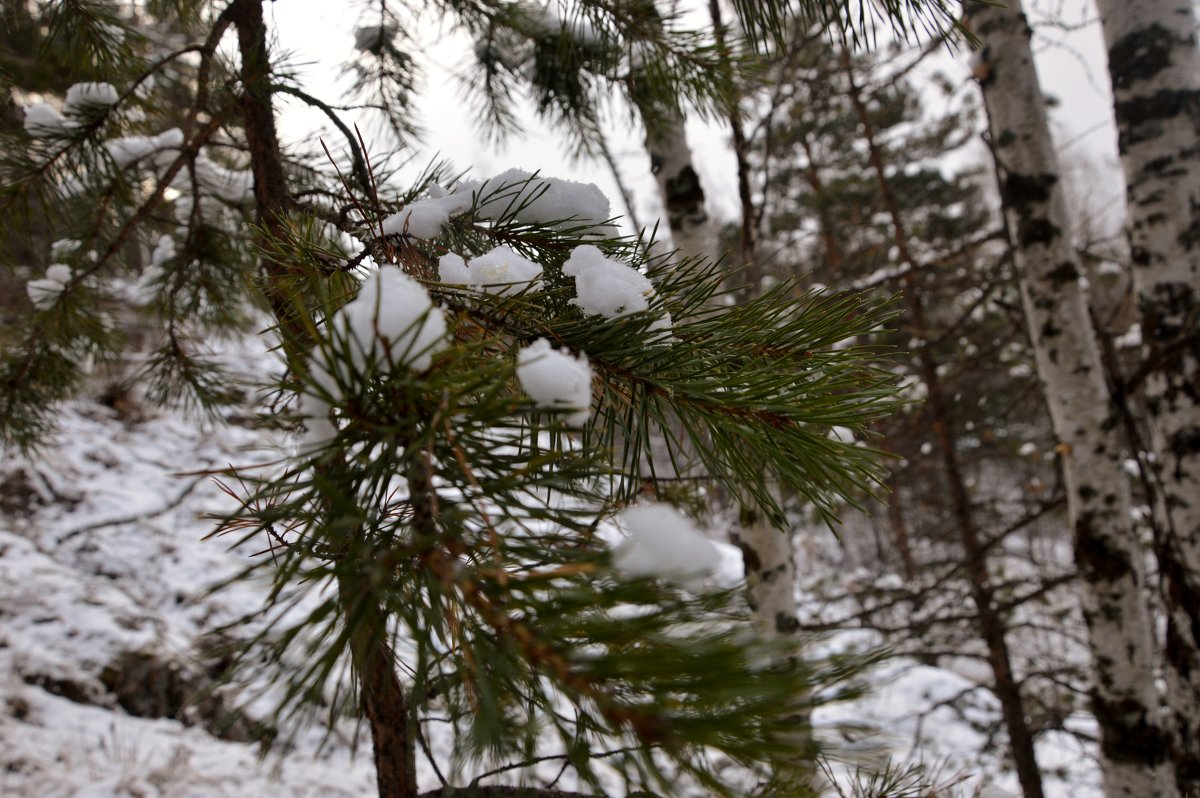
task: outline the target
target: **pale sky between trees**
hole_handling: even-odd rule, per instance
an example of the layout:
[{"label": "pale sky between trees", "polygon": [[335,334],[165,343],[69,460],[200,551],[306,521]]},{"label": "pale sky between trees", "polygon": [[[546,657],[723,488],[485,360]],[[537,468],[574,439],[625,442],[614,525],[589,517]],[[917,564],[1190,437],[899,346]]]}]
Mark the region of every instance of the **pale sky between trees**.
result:
[{"label": "pale sky between trees", "polygon": [[[1123,194],[1102,36],[1092,0],[1032,0],[1026,8],[1035,27],[1037,66],[1044,93],[1056,102],[1050,114],[1068,185],[1087,194],[1088,214],[1104,221],[1096,227],[1109,235],[1120,230]],[[464,36],[445,36],[439,19],[427,18],[419,37],[430,46],[421,55],[428,70],[418,90],[419,123],[426,133],[417,143],[420,147],[405,174],[414,174],[438,156],[480,178],[511,166],[598,184],[614,202],[614,211],[625,215],[618,201],[620,194],[605,164],[593,161],[570,162],[559,137],[524,104],[525,131],[496,146],[481,136],[456,78],[471,45]],[[353,51],[354,31],[365,4],[331,3],[320,0],[288,0],[286,12],[270,3],[265,10],[291,65],[315,92],[337,98],[341,66]],[[724,124],[691,118],[687,127],[707,195],[709,209],[724,221],[738,216],[736,167]],[[627,186],[633,191],[642,223],[650,226],[659,214],[658,192],[648,169],[642,136],[636,125],[608,124],[607,134]],[[292,102],[283,112],[282,135],[299,142],[327,122],[321,112]],[[921,71],[943,70],[957,85],[969,83],[968,52],[944,52]],[[971,154],[983,160],[987,155],[979,146]],[[941,106],[930,105],[929,114],[942,114]],[[371,139],[369,124],[362,131]]]}]

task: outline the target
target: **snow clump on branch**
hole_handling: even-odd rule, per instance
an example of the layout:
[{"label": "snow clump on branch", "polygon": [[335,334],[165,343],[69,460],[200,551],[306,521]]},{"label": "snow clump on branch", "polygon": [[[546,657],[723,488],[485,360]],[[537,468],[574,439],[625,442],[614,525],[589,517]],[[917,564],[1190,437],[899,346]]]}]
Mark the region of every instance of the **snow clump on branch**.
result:
[{"label": "snow clump on branch", "polygon": [[549,224],[560,229],[581,226],[601,226],[611,218],[611,209],[608,199],[596,185],[540,176],[513,168],[479,184],[467,183],[460,187],[460,191],[471,189],[480,202],[476,214],[483,219],[497,219],[511,216],[517,221],[528,224]]},{"label": "snow clump on branch", "polygon": [[592,371],[585,355],[573,357],[566,353],[553,350],[548,340],[540,337],[530,345],[519,350],[517,358],[517,375],[523,389],[539,407],[558,410],[574,410],[563,418],[569,426],[578,427],[586,423],[590,414]]},{"label": "snow clump on branch", "polygon": [[406,366],[418,372],[427,370],[431,364],[433,354],[444,347],[447,327],[443,311],[434,307],[428,292],[420,283],[397,268],[383,267],[365,280],[357,296],[339,310],[331,321],[336,329],[348,336],[351,346],[350,354],[355,367],[361,372],[371,365],[385,369],[394,366]]},{"label": "snow clump on branch", "polygon": [[24,128],[27,134],[34,138],[39,138],[59,135],[64,131],[66,124],[65,117],[57,110],[46,103],[36,103],[25,108]]},{"label": "snow clump on branch", "polygon": [[431,239],[437,237],[452,215],[459,215],[470,209],[472,202],[471,190],[460,190],[450,193],[441,187],[436,185],[431,187],[428,197],[411,203],[385,219],[382,224],[382,230],[385,235],[405,234],[421,239]]},{"label": "snow clump on branch", "polygon": [[66,288],[67,284],[71,281],[73,274],[70,266],[58,263],[47,267],[44,278],[30,280],[27,284],[27,293],[35,308],[42,310],[52,307]]},{"label": "snow clump on branch", "polygon": [[487,221],[510,217],[525,224],[546,224],[561,229],[583,226],[602,227],[611,217],[610,203],[601,190],[593,184],[536,176],[521,169],[510,169],[485,181],[463,181],[451,193],[437,185],[431,188],[428,197],[412,202],[383,220],[382,230],[385,235],[405,234],[420,239],[432,239],[439,235],[452,216],[463,214],[474,206],[476,217]]},{"label": "snow clump on branch", "polygon": [[169,150],[178,150],[184,145],[184,136],[180,128],[173,128],[155,136],[131,136],[114,138],[105,142],[104,147],[118,168],[124,168],[151,156],[157,156]]},{"label": "snow clump on branch", "polygon": [[97,109],[111,107],[117,103],[119,99],[118,92],[112,84],[104,82],[84,82],[75,84],[68,88],[64,103],[64,113],[68,116],[93,113]]},{"label": "snow clump on branch", "polygon": [[313,379],[326,395],[307,392],[301,396],[299,409],[307,429],[302,445],[307,449],[323,446],[336,435],[336,429],[329,419],[331,404],[343,399],[342,386],[354,385],[362,374],[372,369],[385,373],[396,367],[406,367],[418,372],[428,371],[434,354],[447,346],[447,326],[443,310],[434,306],[428,292],[420,283],[397,268],[384,266],[367,277],[356,297],[338,310],[328,321],[334,342],[332,348],[315,350],[311,366]]},{"label": "snow clump on branch", "polygon": [[434,306],[426,288],[398,268],[384,266],[366,278],[357,296],[338,310],[328,321],[335,338],[332,350],[318,350],[314,355],[314,378],[334,400],[342,398],[339,385],[353,384],[355,376],[373,368],[385,373],[396,367],[407,367],[419,372],[429,369],[434,354],[445,347],[447,328],[444,311]]},{"label": "snow clump on branch", "polygon": [[660,577],[688,582],[716,570],[722,560],[717,547],[697,529],[693,523],[672,506],[662,503],[628,508],[619,517],[628,532],[628,538],[613,550],[613,567],[631,577]]},{"label": "snow clump on branch", "polygon": [[70,118],[85,116],[95,113],[99,109],[109,108],[118,102],[119,96],[113,84],[85,82],[72,85],[67,91],[62,112],[43,102],[33,104],[25,108],[24,126],[26,133],[35,138],[47,137],[61,135],[66,129],[79,126],[79,120]]},{"label": "snow clump on branch", "polygon": [[[574,249],[562,269],[564,275],[575,278],[577,298],[571,301],[587,315],[599,315],[609,319],[615,319],[637,312],[650,310],[649,301],[655,294],[654,287],[647,277],[624,263],[607,257],[596,246],[584,245]],[[653,322],[649,331],[671,330],[671,316],[664,311],[662,316]]]},{"label": "snow clump on branch", "polygon": [[508,246],[500,245],[485,254],[474,258],[468,262],[455,253],[449,253],[439,258],[439,277],[442,283],[454,285],[466,285],[500,295],[510,295],[516,293],[540,279],[543,270],[541,265],[519,255]]}]

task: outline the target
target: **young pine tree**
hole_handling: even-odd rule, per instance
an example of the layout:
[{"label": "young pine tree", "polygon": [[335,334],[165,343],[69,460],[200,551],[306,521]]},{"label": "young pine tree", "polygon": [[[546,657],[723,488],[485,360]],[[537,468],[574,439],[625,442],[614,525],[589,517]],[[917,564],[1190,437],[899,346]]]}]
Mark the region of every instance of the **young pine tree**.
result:
[{"label": "young pine tree", "polygon": [[[711,484],[767,514],[781,511],[762,479],[790,488],[829,518],[841,499],[881,477],[873,452],[828,437],[834,425],[863,433],[895,407],[893,377],[863,348],[839,346],[880,326],[887,310],[856,297],[801,296],[788,284],[727,310],[712,301],[723,275],[699,260],[669,270],[612,232],[607,201],[594,187],[512,171],[481,181],[454,181],[435,169],[414,186],[396,186],[330,104],[297,85],[275,60],[260,0],[149,2],[134,21],[127,6],[95,0],[60,0],[23,6],[39,51],[65,59],[65,94],[13,91],[24,118],[0,143],[0,210],[11,223],[4,268],[27,289],[3,335],[0,363],[0,432],[6,445],[29,453],[49,440],[57,406],[85,385],[90,373],[130,351],[149,350],[128,382],[155,402],[182,402],[213,413],[250,395],[261,397],[262,424],[294,431],[293,446],[272,471],[231,471],[243,487],[238,510],[222,517],[217,531],[244,539],[268,537],[276,555],[251,564],[273,582],[266,605],[247,613],[255,636],[246,646],[276,666],[282,712],[356,709],[371,736],[381,796],[514,794],[466,776],[482,762],[514,770],[543,756],[558,757],[586,789],[671,790],[679,777],[715,794],[743,793],[771,760],[797,757],[791,720],[862,664],[854,659],[801,660],[793,644],[764,640],[744,626],[737,594],[699,580],[717,554],[669,499],[686,500],[690,490],[655,472],[642,448],[655,439],[677,458],[672,436],[651,435],[664,422],[682,427]],[[591,0],[578,4],[604,42],[634,42],[674,91],[708,92],[705,37],[646,30],[625,3]],[[401,133],[411,55],[403,51],[404,9],[359,32],[359,90],[383,87],[391,130]],[[280,365],[256,384],[224,372],[203,341],[265,322]],[[275,128],[281,94],[326,112],[344,141],[325,157],[285,150]],[[436,790],[417,782],[417,761],[432,714],[450,725],[453,751],[423,754],[454,767]],[[474,33],[510,25],[506,3],[438,3]],[[783,4],[753,4],[744,16],[758,38],[781,32]],[[551,786],[526,788],[520,795],[562,795]],[[614,518],[629,538],[610,546]],[[743,767],[740,780],[721,767],[728,759]]]}]

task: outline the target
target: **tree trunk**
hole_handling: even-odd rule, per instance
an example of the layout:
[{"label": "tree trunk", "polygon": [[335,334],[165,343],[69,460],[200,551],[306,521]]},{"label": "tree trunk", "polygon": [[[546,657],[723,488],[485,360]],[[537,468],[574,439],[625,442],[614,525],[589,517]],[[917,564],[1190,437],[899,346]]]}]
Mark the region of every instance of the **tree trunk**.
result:
[{"label": "tree trunk", "polygon": [[[682,258],[702,258],[710,262],[716,262],[721,255],[714,223],[707,213],[703,186],[693,164],[693,154],[687,139],[684,116],[677,109],[656,107],[638,89],[635,75],[631,93],[645,127],[645,143],[674,244]],[[752,610],[756,628],[767,637],[796,635],[799,628],[795,593],[796,571],[790,531],[781,527],[781,522],[761,512],[743,508],[731,538],[742,550],[748,601]],[[813,768],[810,755],[811,739],[808,717],[796,717],[796,757],[786,773],[775,774],[789,783],[811,781]],[[742,245],[743,258],[752,258],[753,243],[752,228],[746,226],[753,215],[746,175],[739,174],[744,217]],[[772,485],[773,496],[780,497],[778,486]]]},{"label": "tree trunk", "polygon": [[[688,142],[683,115],[673,109],[661,110],[639,102],[638,108],[646,129],[646,146],[675,244],[683,258],[699,257],[714,263],[721,255],[714,225],[705,208],[705,194],[699,177],[693,166],[692,151]],[[798,627],[795,594],[795,568],[790,536],[763,513],[745,510],[740,515],[736,541],[742,550],[750,600],[758,628],[766,635],[795,634]],[[744,218],[752,218],[748,188],[742,194]],[[752,253],[754,240],[743,238],[743,254]],[[739,183],[747,185],[744,175],[739,175]],[[743,237],[749,229],[743,224]]]},{"label": "tree trunk", "polygon": [[1180,787],[1185,793],[1200,794],[1200,375],[1200,342],[1197,338],[1197,296],[1200,286],[1200,61],[1192,4],[1183,0],[1098,0],[1109,62],[1120,151],[1127,187],[1127,220],[1135,289],[1139,304],[1146,366],[1143,386],[1156,460],[1156,511],[1164,536],[1158,552],[1168,619],[1166,646],[1167,679],[1177,742],[1175,765]]},{"label": "tree trunk", "polygon": [[920,272],[909,248],[909,235],[887,176],[882,154],[875,136],[873,123],[856,80],[849,52],[843,49],[842,61],[850,91],[850,99],[868,147],[868,156],[890,219],[894,241],[902,264],[905,268],[904,291],[911,326],[920,343],[917,353],[918,369],[927,391],[927,404],[962,546],[980,633],[985,643],[994,680],[993,692],[1000,702],[1004,724],[1009,736],[1013,761],[1025,798],[1043,798],[1044,792],[1031,729],[1025,714],[1023,700],[1007,646],[1005,622],[998,608],[987,566],[986,551],[977,527],[962,471],[953,431],[953,418],[943,390],[936,360],[929,344],[930,338],[918,278]]},{"label": "tree trunk", "polygon": [[[397,675],[386,635],[386,621],[379,607],[373,604],[369,585],[347,573],[339,576],[339,596],[349,632],[353,663],[360,687],[361,706],[371,728],[380,798],[411,798],[417,794],[414,742],[411,738],[407,700]],[[257,222],[269,231],[278,227],[279,218],[291,206],[274,119],[270,67],[265,23],[260,0],[234,0],[229,7],[230,18],[236,29],[241,60],[242,112],[254,181]],[[269,299],[291,368],[303,368],[306,331],[295,319],[286,295],[286,284],[290,276],[286,267],[265,257],[261,266]]]},{"label": "tree trunk", "polygon": [[1100,727],[1104,788],[1109,798],[1174,794],[1166,759],[1168,736],[1161,721],[1154,681],[1154,643],[1143,588],[1143,558],[1132,522],[1116,408],[1106,386],[1101,358],[1081,281],[1082,267],[1069,236],[1069,223],[1044,104],[1033,61],[1029,30],[1019,0],[1009,0],[1007,6],[972,7],[969,23],[984,45],[978,74],[987,109],[1003,207],[1035,359],[1061,456],[1068,497],[1068,515],[1074,531],[1075,558],[1082,585],[1094,670],[1093,710]]},{"label": "tree trunk", "polygon": [[674,245],[682,258],[702,257],[714,260],[718,254],[716,237],[705,206],[706,198],[699,176],[693,167],[692,154],[686,135],[684,115],[675,110],[657,111],[638,105],[646,129],[645,144]]},{"label": "tree trunk", "polygon": [[360,705],[372,732],[374,762],[376,767],[379,798],[412,798],[418,795],[415,755],[416,745],[406,696],[397,676],[392,651],[387,641],[386,620],[380,608],[372,600],[370,578],[344,573],[339,575],[338,586],[344,620],[350,635],[350,647],[355,673],[359,683]]},{"label": "tree trunk", "polygon": [[[686,137],[683,116],[672,112],[663,117],[646,108],[641,115],[647,127],[646,144],[670,226],[674,243],[683,258],[699,257],[715,262],[720,256],[713,224],[704,207],[705,196],[701,182],[692,165],[692,153]],[[795,592],[795,568],[790,536],[763,513],[743,511],[735,535],[742,552],[750,601],[759,630],[768,635],[795,634],[798,628]]]}]

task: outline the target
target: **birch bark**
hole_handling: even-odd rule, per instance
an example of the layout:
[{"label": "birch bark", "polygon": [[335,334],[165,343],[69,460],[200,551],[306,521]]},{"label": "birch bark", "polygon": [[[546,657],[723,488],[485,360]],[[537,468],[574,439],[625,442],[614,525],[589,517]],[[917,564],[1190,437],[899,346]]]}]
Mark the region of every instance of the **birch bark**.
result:
[{"label": "birch bark", "polygon": [[[714,222],[705,208],[706,197],[693,160],[693,153],[687,138],[684,115],[676,109],[655,107],[635,87],[631,93],[645,127],[645,143],[674,245],[682,258],[698,257],[714,263],[721,256]],[[797,634],[799,626],[795,594],[796,572],[791,535],[780,523],[762,512],[743,510],[732,538],[742,551],[748,598],[758,630],[766,636],[785,636]],[[797,740],[797,763],[804,761],[809,735],[803,730]],[[801,773],[788,774],[788,778],[808,780],[807,767],[800,766]],[[797,726],[802,730],[807,727],[807,718],[796,718]],[[779,498],[778,486],[772,485],[773,494]]]},{"label": "birch bark", "polygon": [[[682,114],[673,113],[656,115],[646,108],[641,115],[647,127],[646,144],[676,248],[682,257],[701,257],[714,262],[720,255],[712,221],[705,210],[703,187],[693,166],[692,152],[687,140]],[[794,593],[796,573],[790,537],[762,513],[743,513],[738,530],[738,544],[742,547],[750,600],[760,629],[768,634],[794,634],[797,629],[797,606]]]},{"label": "birch bark", "polygon": [[687,139],[684,115],[675,110],[657,112],[653,109],[638,107],[646,129],[645,144],[674,245],[683,258],[700,257],[715,260],[719,255],[715,233],[705,206],[706,198],[699,176],[694,167],[691,148]]},{"label": "birch bark", "polygon": [[1176,795],[1165,755],[1169,736],[1160,715],[1154,681],[1154,643],[1143,591],[1142,555],[1131,523],[1129,489],[1122,469],[1123,451],[1081,280],[1082,268],[1069,237],[1069,224],[1053,145],[1030,46],[1030,31],[1019,0],[1008,0],[1007,6],[972,6],[969,23],[984,45],[976,72],[984,95],[1003,206],[1036,363],[1059,446],[1068,494],[1068,512],[1075,536],[1075,558],[1081,579],[1094,668],[1093,710],[1099,724],[1105,792],[1109,798]]},{"label": "birch bark", "polygon": [[1161,530],[1158,552],[1168,623],[1165,654],[1168,686],[1177,745],[1174,756],[1179,787],[1187,794],[1200,794],[1200,374],[1200,343],[1197,339],[1197,296],[1200,292],[1200,53],[1197,49],[1196,20],[1187,0],[1098,0],[1107,49],[1120,151],[1127,187],[1127,225],[1143,335],[1145,364],[1137,379],[1144,393],[1156,462],[1156,514]]}]

